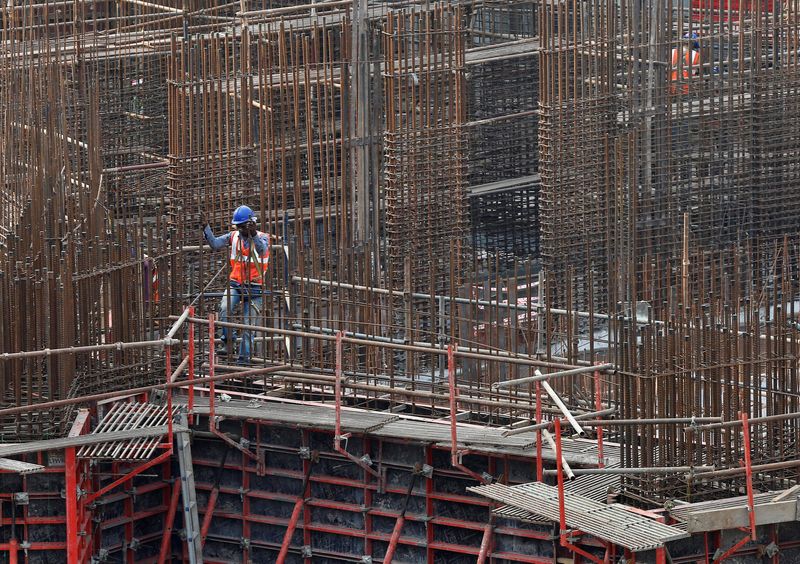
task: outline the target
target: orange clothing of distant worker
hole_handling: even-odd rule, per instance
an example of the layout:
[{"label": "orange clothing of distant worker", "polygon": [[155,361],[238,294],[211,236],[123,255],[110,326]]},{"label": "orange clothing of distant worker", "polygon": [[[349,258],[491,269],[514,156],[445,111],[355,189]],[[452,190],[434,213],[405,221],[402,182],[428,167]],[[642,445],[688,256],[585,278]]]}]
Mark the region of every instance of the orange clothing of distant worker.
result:
[{"label": "orange clothing of distant worker", "polygon": [[[697,50],[692,50],[677,48],[673,48],[671,58],[671,82],[677,82],[679,78],[679,59],[681,51],[684,53],[684,59],[681,66],[680,73],[684,81],[688,81],[690,74],[690,70],[695,76],[699,74],[700,54]],[[685,94],[689,92],[689,85],[685,83],[681,85],[681,92]],[[671,90],[674,94],[677,91],[674,85]]]}]

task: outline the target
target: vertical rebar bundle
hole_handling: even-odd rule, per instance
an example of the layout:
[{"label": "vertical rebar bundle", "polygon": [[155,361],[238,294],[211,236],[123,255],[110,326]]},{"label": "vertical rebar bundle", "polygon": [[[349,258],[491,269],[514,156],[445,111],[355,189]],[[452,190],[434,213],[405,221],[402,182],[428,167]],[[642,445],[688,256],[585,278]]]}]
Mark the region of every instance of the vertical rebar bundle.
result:
[{"label": "vertical rebar bundle", "polygon": [[429,12],[391,15],[387,20],[385,54],[385,83],[387,124],[384,142],[386,189],[386,228],[389,255],[395,280],[409,279],[416,290],[423,285],[443,291],[462,280],[469,218],[465,194],[466,164],[464,77],[464,35],[460,10],[439,9]]}]

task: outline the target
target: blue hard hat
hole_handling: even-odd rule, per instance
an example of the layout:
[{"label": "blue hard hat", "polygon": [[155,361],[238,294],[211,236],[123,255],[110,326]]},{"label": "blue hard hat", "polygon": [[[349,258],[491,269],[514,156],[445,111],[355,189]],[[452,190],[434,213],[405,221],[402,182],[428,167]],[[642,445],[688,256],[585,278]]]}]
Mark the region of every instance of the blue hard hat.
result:
[{"label": "blue hard hat", "polygon": [[237,225],[247,222],[251,220],[255,220],[255,215],[252,209],[246,205],[242,205],[235,210],[233,215],[232,224]]},{"label": "blue hard hat", "polygon": [[694,49],[699,49],[699,43],[697,40],[699,37],[697,33],[693,32],[691,34],[687,32],[683,35],[683,39],[689,40],[693,40],[692,45]]}]

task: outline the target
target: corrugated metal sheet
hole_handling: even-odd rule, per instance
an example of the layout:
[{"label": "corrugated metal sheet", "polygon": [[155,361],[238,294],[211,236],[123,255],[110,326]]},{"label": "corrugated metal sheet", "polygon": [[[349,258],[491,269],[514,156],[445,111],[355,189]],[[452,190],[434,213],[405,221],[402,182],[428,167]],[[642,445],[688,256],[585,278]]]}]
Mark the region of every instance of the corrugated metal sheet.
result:
[{"label": "corrugated metal sheet", "polygon": [[[716,510],[737,507],[743,507],[747,506],[747,496],[739,496],[730,498],[693,503],[684,503],[667,508],[668,512],[672,518],[678,521],[686,522],[690,513],[693,513],[712,509]],[[757,505],[769,503],[782,492],[765,492],[754,494],[754,504]]]},{"label": "corrugated metal sheet", "polygon": [[44,470],[44,466],[6,458],[0,458],[0,469],[9,471],[24,475],[25,474],[30,474],[40,472]]},{"label": "corrugated metal sheet", "polygon": [[[661,523],[640,514],[629,511],[617,505],[606,505],[571,492],[565,492],[565,510],[567,526],[634,551],[650,550],[661,547],[667,542],[689,537],[687,532]],[[524,510],[555,522],[559,522],[559,504],[558,488],[538,482],[527,484],[525,494],[518,489],[500,484],[493,484],[466,488],[470,491],[489,498]]]},{"label": "corrugated metal sheet", "polygon": [[502,518],[514,519],[525,522],[538,525],[553,525],[552,521],[537,516],[523,509],[508,505],[504,505],[492,511],[496,516]]},{"label": "corrugated metal sheet", "polygon": [[[117,402],[106,414],[91,434],[96,435],[103,435],[120,431],[138,431],[166,426],[168,422],[167,407],[147,403],[127,402]],[[84,446],[78,449],[77,456],[81,458],[115,460],[147,460],[151,457],[163,438],[156,436],[140,437]]]}]

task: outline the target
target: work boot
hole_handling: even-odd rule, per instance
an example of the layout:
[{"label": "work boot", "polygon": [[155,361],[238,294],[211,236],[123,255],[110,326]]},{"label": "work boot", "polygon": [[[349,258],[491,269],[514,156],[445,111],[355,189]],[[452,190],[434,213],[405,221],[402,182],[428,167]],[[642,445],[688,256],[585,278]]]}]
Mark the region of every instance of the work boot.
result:
[{"label": "work boot", "polygon": [[227,357],[229,356],[227,344],[223,340],[223,342],[215,346],[215,357]]}]

